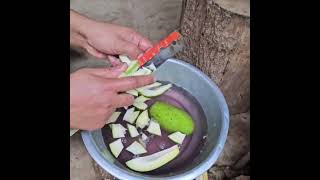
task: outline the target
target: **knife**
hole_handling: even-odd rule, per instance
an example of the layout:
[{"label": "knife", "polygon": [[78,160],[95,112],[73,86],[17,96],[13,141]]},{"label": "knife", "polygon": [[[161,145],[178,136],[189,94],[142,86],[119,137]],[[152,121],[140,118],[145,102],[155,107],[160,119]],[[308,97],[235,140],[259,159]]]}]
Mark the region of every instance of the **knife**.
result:
[{"label": "knife", "polygon": [[164,61],[175,56],[178,52],[182,51],[184,44],[182,36],[178,31],[175,31],[148,50],[139,58],[138,59],[140,66],[147,66],[153,63],[156,67],[160,66]]}]

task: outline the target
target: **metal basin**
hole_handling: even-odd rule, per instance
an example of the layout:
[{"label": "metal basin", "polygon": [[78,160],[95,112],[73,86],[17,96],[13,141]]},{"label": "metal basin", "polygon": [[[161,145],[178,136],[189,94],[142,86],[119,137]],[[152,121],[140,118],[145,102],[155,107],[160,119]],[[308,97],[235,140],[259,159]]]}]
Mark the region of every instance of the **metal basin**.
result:
[{"label": "metal basin", "polygon": [[125,180],[129,179],[132,180],[144,179],[153,180],[153,179],[188,180],[194,179],[209,169],[216,161],[223,149],[227,136],[229,124],[229,113],[227,105],[221,92],[214,82],[198,69],[195,67],[187,63],[177,59],[168,59],[165,63],[160,66],[155,73],[157,80],[162,81],[168,81],[182,88],[188,92],[197,100],[203,111],[206,121],[207,133],[206,140],[200,152],[189,162],[178,171],[174,171],[155,175],[140,173],[132,171],[117,161],[109,151],[104,142],[101,130],[91,131],[92,132],[84,131],[82,133],[82,137],[85,145],[89,153],[96,162],[105,170],[117,178]]}]

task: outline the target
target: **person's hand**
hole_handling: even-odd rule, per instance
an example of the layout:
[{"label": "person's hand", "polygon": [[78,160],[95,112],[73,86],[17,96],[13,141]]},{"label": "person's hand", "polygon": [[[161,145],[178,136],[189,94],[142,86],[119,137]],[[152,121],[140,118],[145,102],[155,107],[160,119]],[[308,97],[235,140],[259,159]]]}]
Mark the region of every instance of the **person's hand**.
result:
[{"label": "person's hand", "polygon": [[70,75],[70,128],[86,130],[93,130],[101,128],[105,125],[107,120],[118,107],[129,106],[133,104],[134,99],[132,95],[121,93],[134,88],[145,86],[154,82],[154,78],[153,75],[118,78],[121,73],[126,70],[127,66],[124,64],[107,69],[108,68],[89,68],[78,70]]},{"label": "person's hand", "polygon": [[89,53],[94,56],[100,58],[104,58],[109,55],[118,55],[125,54],[129,56],[134,59],[138,58],[143,52],[152,47],[152,43],[148,39],[144,37],[133,29],[117,25],[101,22],[95,21],[76,13],[72,11],[70,13],[70,20],[71,24],[70,33],[70,41],[71,45],[77,46],[85,49]]}]

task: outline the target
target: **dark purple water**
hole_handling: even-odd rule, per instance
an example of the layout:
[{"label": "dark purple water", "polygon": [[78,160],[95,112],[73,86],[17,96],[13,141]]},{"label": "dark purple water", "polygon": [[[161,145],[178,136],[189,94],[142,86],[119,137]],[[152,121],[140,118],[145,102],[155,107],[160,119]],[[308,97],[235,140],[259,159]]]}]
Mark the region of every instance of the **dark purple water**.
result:
[{"label": "dark purple water", "polygon": [[[203,138],[207,133],[207,128],[205,116],[203,111],[200,105],[195,98],[191,96],[188,92],[181,88],[174,85],[171,89],[164,94],[158,97],[152,99],[146,102],[149,107],[156,101],[163,101],[173,105],[182,109],[189,113],[193,119],[195,123],[195,129],[192,135],[188,135],[184,140],[182,145],[180,145],[180,154],[175,159],[164,166],[153,171],[147,172],[147,174],[160,174],[177,171],[181,169],[194,159],[198,153],[199,154],[205,140]],[[175,143],[170,140],[166,131],[162,130],[162,136],[152,135],[146,131],[146,126],[142,131],[150,138],[146,146],[148,152],[139,156],[143,156],[155,153],[173,146]],[[127,130],[126,137],[121,139],[124,146],[124,150],[121,153],[117,159],[121,163],[125,166],[125,162],[134,158],[133,154],[125,150],[131,143],[138,140],[140,136],[133,138],[131,138]],[[105,126],[102,130],[102,135],[103,135],[105,144],[109,148],[108,144],[114,141],[111,130],[109,126]],[[122,120],[125,112],[124,108],[116,110],[122,112],[117,121],[115,122],[122,124],[125,128],[127,122]],[[141,133],[141,128],[137,130]]]}]

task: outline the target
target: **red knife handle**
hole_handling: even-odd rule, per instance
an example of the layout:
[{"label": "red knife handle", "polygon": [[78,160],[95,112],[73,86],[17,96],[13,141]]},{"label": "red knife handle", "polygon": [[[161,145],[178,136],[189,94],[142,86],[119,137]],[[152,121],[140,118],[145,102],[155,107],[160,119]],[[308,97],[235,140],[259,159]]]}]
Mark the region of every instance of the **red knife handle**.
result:
[{"label": "red knife handle", "polygon": [[153,47],[145,52],[145,54],[138,59],[140,66],[142,66],[147,62],[151,60],[154,56],[160,53],[160,49],[162,48],[166,48],[167,47],[175,41],[177,41],[181,36],[181,34],[179,32],[175,31],[172,33],[167,37],[163,40],[161,41]]}]

